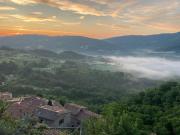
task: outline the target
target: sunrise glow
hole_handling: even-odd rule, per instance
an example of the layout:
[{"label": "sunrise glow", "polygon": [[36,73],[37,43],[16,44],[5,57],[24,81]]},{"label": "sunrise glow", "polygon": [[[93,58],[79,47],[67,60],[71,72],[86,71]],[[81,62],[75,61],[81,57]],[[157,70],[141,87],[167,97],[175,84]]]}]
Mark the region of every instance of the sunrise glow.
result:
[{"label": "sunrise glow", "polygon": [[180,0],[114,0],[0,0],[0,36],[7,35],[30,34],[38,34],[54,36],[63,35],[78,35],[96,38],[103,38],[115,36],[126,35],[142,35],[164,33],[169,33],[176,32],[180,31]]}]

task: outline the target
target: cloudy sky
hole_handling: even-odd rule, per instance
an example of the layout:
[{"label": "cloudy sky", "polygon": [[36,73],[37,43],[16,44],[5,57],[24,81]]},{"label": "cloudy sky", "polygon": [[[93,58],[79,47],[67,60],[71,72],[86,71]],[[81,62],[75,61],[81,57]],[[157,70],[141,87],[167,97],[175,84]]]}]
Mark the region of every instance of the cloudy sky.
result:
[{"label": "cloudy sky", "polygon": [[91,37],[98,38],[103,38],[122,35],[135,35],[139,34],[143,35],[152,34],[165,33],[176,32],[180,31],[180,0],[0,0],[0,35],[34,34],[57,35],[78,35]]}]

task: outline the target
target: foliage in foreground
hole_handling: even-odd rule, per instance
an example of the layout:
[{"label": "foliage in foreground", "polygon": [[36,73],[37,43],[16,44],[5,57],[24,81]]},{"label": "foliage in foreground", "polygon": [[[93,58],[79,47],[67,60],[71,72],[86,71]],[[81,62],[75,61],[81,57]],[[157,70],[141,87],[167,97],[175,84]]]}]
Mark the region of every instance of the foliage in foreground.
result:
[{"label": "foliage in foreground", "polygon": [[107,106],[106,107],[104,111],[104,115],[99,119],[92,119],[85,122],[85,134],[88,135],[139,135],[140,133],[137,126],[138,126],[137,123],[138,121],[132,116],[130,114],[124,106],[115,103]]},{"label": "foliage in foreground", "polygon": [[[91,119],[84,123],[84,131],[85,135],[150,135],[151,133],[155,133],[158,135],[180,135],[180,84],[175,82],[170,82],[163,85],[158,88],[152,89],[142,92],[135,96],[130,98],[129,100],[123,103],[122,102],[114,103],[109,104],[104,107],[103,112],[101,118],[95,119]],[[33,128],[36,122],[32,119],[28,119],[24,120],[16,121],[6,116],[2,115],[7,105],[7,104],[1,101],[0,104],[1,115],[0,120],[0,133],[3,135],[41,135],[43,128]]]},{"label": "foliage in foreground", "polygon": [[116,103],[110,104],[106,106],[103,113],[102,118],[93,120],[89,120],[89,121],[85,123],[85,132],[89,135],[150,135],[151,133],[155,133],[158,135],[180,135],[180,84],[175,82],[169,82],[159,87],[159,88],[147,90],[146,92],[142,92],[138,95],[132,98],[127,102],[123,105],[120,103]]}]

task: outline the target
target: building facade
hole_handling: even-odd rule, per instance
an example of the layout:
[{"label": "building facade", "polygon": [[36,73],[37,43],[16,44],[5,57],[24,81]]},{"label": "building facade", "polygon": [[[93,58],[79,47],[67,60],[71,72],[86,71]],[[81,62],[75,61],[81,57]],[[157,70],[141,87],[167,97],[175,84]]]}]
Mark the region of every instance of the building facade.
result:
[{"label": "building facade", "polygon": [[93,112],[89,111],[87,107],[81,106],[76,104],[70,103],[66,103],[68,104],[65,104],[64,108],[71,112],[71,119],[70,126],[73,127],[79,127],[83,121],[87,120],[88,119],[93,117],[94,119],[94,117],[97,118],[99,117],[99,115]]},{"label": "building facade", "polygon": [[36,110],[39,106],[46,105],[48,101],[42,98],[37,97],[33,97],[33,96],[31,97],[22,97],[20,100],[20,101],[12,103],[13,104],[10,104],[6,111],[6,113],[13,117],[13,118],[17,119],[29,117],[33,117]]},{"label": "building facade", "polygon": [[17,98],[12,98],[12,94],[10,93],[0,93],[0,98],[4,100],[10,101],[7,109],[5,113],[16,119],[32,118],[36,118],[38,119],[40,123],[45,123],[48,127],[53,128],[79,128],[82,122],[92,117],[99,117],[99,115],[93,112],[89,111],[87,107],[86,107],[71,103],[68,103],[63,106],[60,104],[54,101],[49,101],[46,99],[34,96],[25,97]]},{"label": "building facade", "polygon": [[46,106],[42,106],[37,109],[36,113],[36,117],[40,118],[39,119],[40,124],[41,123],[45,123],[46,124],[50,127],[56,128],[65,127],[69,127],[70,121],[70,117],[71,115],[69,111],[65,109],[63,108],[65,107],[59,106],[54,106],[44,105]]}]

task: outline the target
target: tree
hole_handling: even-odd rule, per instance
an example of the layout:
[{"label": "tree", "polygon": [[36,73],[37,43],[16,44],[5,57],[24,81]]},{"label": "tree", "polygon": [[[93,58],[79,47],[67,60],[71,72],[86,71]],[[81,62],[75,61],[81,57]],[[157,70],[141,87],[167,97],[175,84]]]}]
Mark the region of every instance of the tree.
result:
[{"label": "tree", "polygon": [[134,117],[130,114],[124,106],[119,104],[114,103],[105,107],[103,114],[104,114],[102,118],[96,119],[92,119],[88,120],[85,124],[85,133],[88,135],[140,135],[141,133],[140,129],[138,129],[139,121]]},{"label": "tree", "polygon": [[0,117],[1,117],[3,113],[4,113],[7,108],[8,104],[5,102],[1,100],[0,101]]}]

